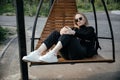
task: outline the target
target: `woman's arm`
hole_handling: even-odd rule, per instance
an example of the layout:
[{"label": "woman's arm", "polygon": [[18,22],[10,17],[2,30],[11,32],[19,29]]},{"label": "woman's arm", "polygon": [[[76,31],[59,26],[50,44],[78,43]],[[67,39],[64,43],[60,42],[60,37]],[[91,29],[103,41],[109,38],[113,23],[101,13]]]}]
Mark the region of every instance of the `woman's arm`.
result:
[{"label": "woman's arm", "polygon": [[66,26],[64,27],[60,30],[60,34],[63,35],[63,34],[74,35],[75,33],[75,31],[70,28],[71,27]]},{"label": "woman's arm", "polygon": [[86,27],[78,29],[76,27],[75,32],[75,36],[76,36],[82,39],[90,39],[95,35],[94,30],[94,28],[92,27]]}]

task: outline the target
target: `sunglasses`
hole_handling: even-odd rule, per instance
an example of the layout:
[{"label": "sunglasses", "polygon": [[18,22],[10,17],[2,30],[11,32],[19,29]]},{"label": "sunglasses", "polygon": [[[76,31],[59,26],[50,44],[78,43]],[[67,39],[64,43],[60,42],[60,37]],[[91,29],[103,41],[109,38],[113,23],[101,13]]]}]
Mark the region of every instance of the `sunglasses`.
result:
[{"label": "sunglasses", "polygon": [[77,18],[79,19],[75,19],[75,22],[81,21],[82,19],[82,17]]}]

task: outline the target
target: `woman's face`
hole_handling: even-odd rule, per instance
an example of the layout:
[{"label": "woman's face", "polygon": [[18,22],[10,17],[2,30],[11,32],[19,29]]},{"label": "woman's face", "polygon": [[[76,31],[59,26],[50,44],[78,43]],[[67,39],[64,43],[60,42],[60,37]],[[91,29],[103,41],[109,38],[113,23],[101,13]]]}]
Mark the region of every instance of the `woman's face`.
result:
[{"label": "woman's face", "polygon": [[86,20],[83,15],[79,14],[76,14],[75,17],[75,21],[77,25],[77,26],[81,27],[79,26],[85,25],[86,21]]}]

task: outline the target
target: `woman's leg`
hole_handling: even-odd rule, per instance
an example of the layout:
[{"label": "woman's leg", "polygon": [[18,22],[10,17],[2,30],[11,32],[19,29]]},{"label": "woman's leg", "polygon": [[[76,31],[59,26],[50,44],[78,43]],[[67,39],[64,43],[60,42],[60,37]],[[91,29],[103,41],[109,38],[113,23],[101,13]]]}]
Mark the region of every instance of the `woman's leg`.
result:
[{"label": "woman's leg", "polygon": [[[56,54],[59,52],[57,51],[62,51],[63,54],[64,52],[63,57],[64,57],[68,59],[74,59],[72,60],[77,59],[81,59],[85,57],[86,53],[86,47],[85,49],[82,45],[81,47],[80,41],[81,40],[79,40],[73,36],[71,35],[64,35],[60,36],[56,45],[52,50],[41,57],[39,58],[41,61],[48,62],[57,62],[58,60]],[[68,54],[68,58],[67,56]],[[65,53],[66,52],[68,53]]]},{"label": "woman's leg", "polygon": [[47,49],[51,48],[55,43],[56,45],[60,36],[60,33],[59,32],[55,30],[56,31],[54,31],[45,39],[43,43],[46,45]]},{"label": "woman's leg", "polygon": [[71,36],[69,35],[63,35],[61,36],[60,36],[57,43],[53,49],[38,59],[42,60],[40,61],[49,62],[57,62],[58,60],[56,54],[57,56],[58,51],[62,49],[64,47],[68,45],[71,38]]},{"label": "woman's leg", "polygon": [[81,45],[80,40],[76,38],[72,38],[70,42],[68,47],[68,51],[69,59],[74,60],[82,59],[86,57],[87,53],[87,49],[83,46]]},{"label": "woman's leg", "polygon": [[46,39],[40,46],[38,49],[32,52],[28,55],[23,57],[24,62],[25,61],[38,62],[39,62],[39,58],[43,52],[50,48],[53,44],[57,43],[58,39],[60,35],[60,33],[56,31],[53,31]]},{"label": "woman's leg", "polygon": [[[60,50],[61,54],[65,59],[70,60],[81,59],[85,57],[86,55],[86,48],[82,46],[81,45],[80,40],[75,37],[71,36],[68,36],[71,38],[68,40],[68,37],[67,39],[68,41],[64,42],[62,42],[63,46],[64,47]],[[67,42],[69,43],[66,43]]]},{"label": "woman's leg", "polygon": [[42,43],[38,49],[34,51],[36,51],[41,55],[46,49],[47,51],[47,47],[45,43]]},{"label": "woman's leg", "polygon": [[57,31],[53,31],[44,41],[37,50],[40,52],[38,53],[42,53],[53,46],[55,44],[58,42],[58,38],[60,37],[60,33]]}]

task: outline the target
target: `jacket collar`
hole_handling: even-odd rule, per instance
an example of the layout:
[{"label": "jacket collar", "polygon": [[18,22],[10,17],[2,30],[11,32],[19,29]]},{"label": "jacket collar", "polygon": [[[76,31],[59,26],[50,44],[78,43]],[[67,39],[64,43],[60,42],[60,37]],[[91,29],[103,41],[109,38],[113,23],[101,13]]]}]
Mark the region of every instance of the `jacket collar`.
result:
[{"label": "jacket collar", "polygon": [[81,26],[79,27],[82,28],[86,27],[87,26],[83,25]]}]

